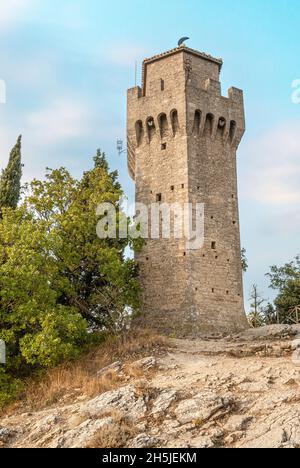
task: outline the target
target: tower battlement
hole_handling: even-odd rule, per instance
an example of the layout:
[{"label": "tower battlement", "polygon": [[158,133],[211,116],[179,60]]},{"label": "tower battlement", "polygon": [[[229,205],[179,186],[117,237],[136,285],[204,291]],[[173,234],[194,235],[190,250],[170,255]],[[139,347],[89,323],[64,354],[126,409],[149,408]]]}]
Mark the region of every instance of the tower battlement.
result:
[{"label": "tower battlement", "polygon": [[205,208],[205,246],[197,251],[186,252],[184,241],[170,241],[163,239],[149,240],[141,253],[136,256],[140,266],[143,291],[143,305],[145,317],[150,324],[163,322],[162,331],[179,330],[188,332],[189,328],[202,331],[229,330],[244,328],[246,321],[243,305],[243,295],[236,166],[236,152],[245,130],[245,124],[243,92],[236,88],[230,88],[227,97],[222,96],[220,78],[223,61],[184,46],[155,56],[143,62],[142,86],[128,90],[127,128],[128,132],[128,166],[130,174],[136,183],[136,201],[149,205],[158,199],[166,203],[203,203]]},{"label": "tower battlement", "polygon": [[[148,136],[148,123],[153,121],[155,125],[151,131],[150,144],[158,129],[158,135],[164,136],[161,126],[173,128],[169,135],[176,136],[177,128],[189,135],[196,135],[203,138],[207,125],[211,126],[210,136],[214,139],[220,129],[225,143],[229,142],[237,147],[240,142],[245,130],[244,103],[242,91],[233,87],[229,89],[227,97],[222,96],[219,78],[223,63],[221,59],[216,59],[206,54],[184,47],[180,47],[145,60],[143,66],[142,88],[138,86],[128,90],[128,163],[130,175],[135,179],[136,150]],[[163,116],[164,121],[158,120]]]}]

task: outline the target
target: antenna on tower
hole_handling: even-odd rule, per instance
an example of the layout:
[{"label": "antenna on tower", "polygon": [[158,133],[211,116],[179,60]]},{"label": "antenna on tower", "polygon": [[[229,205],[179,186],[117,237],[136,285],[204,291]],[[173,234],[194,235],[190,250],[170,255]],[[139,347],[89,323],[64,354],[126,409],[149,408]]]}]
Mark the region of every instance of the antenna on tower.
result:
[{"label": "antenna on tower", "polygon": [[126,148],[125,150],[123,146],[124,144],[124,143],[122,139],[117,139],[117,150],[120,157],[124,152],[125,154],[126,150]]}]

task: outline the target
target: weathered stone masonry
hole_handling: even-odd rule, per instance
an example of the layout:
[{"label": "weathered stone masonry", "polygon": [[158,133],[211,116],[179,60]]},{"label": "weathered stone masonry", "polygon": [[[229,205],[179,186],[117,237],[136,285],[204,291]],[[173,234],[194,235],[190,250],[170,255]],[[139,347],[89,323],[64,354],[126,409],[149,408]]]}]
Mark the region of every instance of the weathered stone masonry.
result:
[{"label": "weathered stone masonry", "polygon": [[144,61],[143,68],[142,88],[136,87],[128,91],[128,165],[130,174],[136,183],[136,201],[149,205],[158,201],[165,203],[205,203],[205,244],[201,250],[186,250],[186,240],[165,239],[149,240],[136,259],[139,265],[143,292],[143,319],[145,323],[161,332],[182,335],[239,330],[247,325],[244,311],[239,220],[237,188],[236,152],[245,130],[243,92],[235,88],[230,88],[228,97],[222,97],[219,76],[223,64],[220,60],[183,46]]}]

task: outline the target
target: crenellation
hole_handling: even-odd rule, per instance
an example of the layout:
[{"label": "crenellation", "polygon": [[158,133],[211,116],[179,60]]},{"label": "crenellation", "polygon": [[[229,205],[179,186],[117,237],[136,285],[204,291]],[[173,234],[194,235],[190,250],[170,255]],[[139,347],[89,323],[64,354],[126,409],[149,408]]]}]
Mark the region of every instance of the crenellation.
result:
[{"label": "crenellation", "polygon": [[139,86],[134,87],[129,89],[128,88],[127,95],[128,102],[132,100],[136,100],[141,98],[142,96],[142,88]]},{"label": "crenellation", "polygon": [[243,101],[244,103],[243,91],[237,88],[233,87],[232,87],[228,89],[228,97],[230,100],[235,102],[239,104],[242,110],[244,108]]},{"label": "crenellation", "polygon": [[212,78],[207,78],[209,79],[206,79],[204,87],[205,91],[209,93],[214,94],[217,96],[221,96],[221,85],[220,81],[211,79]]}]

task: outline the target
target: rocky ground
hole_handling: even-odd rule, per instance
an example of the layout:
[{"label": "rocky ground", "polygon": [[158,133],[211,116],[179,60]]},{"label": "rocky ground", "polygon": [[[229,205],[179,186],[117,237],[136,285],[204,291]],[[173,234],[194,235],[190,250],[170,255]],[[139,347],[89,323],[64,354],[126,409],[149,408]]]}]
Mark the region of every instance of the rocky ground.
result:
[{"label": "rocky ground", "polygon": [[[78,447],[150,447],[176,448],[180,447],[203,448],[300,448],[300,327],[273,326],[229,337],[208,337],[196,341],[172,340],[163,353],[151,356],[131,364],[138,371],[125,379],[120,387],[91,399],[83,395],[70,404],[61,403],[42,411],[19,413],[6,416],[0,420],[0,444],[4,447],[18,448],[27,447],[73,448]],[[117,362],[108,368],[99,370],[99,376],[114,372],[122,377],[126,363]]]}]

